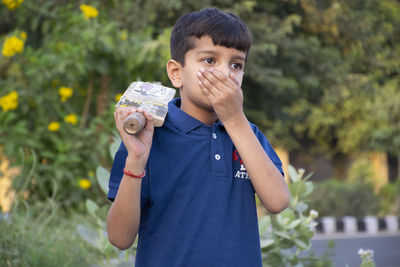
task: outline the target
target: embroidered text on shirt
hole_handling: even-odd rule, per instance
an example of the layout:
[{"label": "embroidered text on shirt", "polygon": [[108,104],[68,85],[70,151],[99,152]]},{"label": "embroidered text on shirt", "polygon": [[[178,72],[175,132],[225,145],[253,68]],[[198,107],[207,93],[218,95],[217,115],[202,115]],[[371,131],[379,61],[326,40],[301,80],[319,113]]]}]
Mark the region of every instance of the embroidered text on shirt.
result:
[{"label": "embroidered text on shirt", "polygon": [[[237,170],[234,177],[236,178],[245,179],[250,179],[250,178],[246,169],[244,165],[242,160],[240,158],[239,154],[237,150],[234,150],[232,156],[234,161],[235,161],[239,160],[240,164],[240,170]],[[234,171],[235,173],[235,170]]]}]

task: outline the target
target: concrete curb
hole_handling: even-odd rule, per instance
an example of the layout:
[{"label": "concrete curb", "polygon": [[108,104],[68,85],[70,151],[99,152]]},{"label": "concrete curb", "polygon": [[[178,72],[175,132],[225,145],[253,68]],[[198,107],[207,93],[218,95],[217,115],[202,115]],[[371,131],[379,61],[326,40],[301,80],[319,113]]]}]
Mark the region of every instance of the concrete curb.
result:
[{"label": "concrete curb", "polygon": [[323,217],[315,219],[318,224],[316,227],[316,234],[329,234],[342,233],[348,234],[365,233],[369,234],[388,233],[400,233],[399,223],[400,225],[400,217],[392,215],[389,215],[384,217],[379,218],[374,216],[357,217],[351,216],[337,217]]}]

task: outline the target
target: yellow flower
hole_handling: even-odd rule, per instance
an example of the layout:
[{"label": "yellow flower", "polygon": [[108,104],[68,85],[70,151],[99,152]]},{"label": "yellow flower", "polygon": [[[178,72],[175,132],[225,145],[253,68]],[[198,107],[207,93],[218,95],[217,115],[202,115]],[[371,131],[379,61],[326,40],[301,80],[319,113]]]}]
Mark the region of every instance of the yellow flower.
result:
[{"label": "yellow flower", "polygon": [[2,0],[2,3],[10,10],[12,10],[16,8],[21,5],[24,0]]},{"label": "yellow flower", "polygon": [[0,98],[0,105],[3,111],[15,110],[18,106],[18,94],[15,90]]},{"label": "yellow flower", "polygon": [[24,40],[28,39],[27,38],[27,33],[23,31],[23,32],[20,33],[20,37]]},{"label": "yellow flower", "polygon": [[51,122],[48,126],[48,130],[53,132],[58,131],[60,127],[60,123],[58,122],[52,121],[54,122]]},{"label": "yellow flower", "polygon": [[70,114],[68,115],[64,118],[65,122],[75,125],[77,124],[77,116],[74,114]]},{"label": "yellow flower", "polygon": [[123,41],[125,41],[126,40],[128,36],[126,31],[122,32],[121,32],[119,36],[119,38]]},{"label": "yellow flower", "polygon": [[81,3],[80,8],[84,15],[87,20],[91,18],[93,18],[97,17],[99,12],[98,11],[95,7],[88,5],[82,4]]},{"label": "yellow flower", "polygon": [[122,94],[117,94],[115,97],[115,101],[118,102],[122,96]]},{"label": "yellow flower", "polygon": [[24,47],[24,41],[19,38],[15,36],[11,36],[13,37],[7,37],[3,45],[2,52],[3,56],[6,57],[11,57],[17,53],[21,53],[23,51]]},{"label": "yellow flower", "polygon": [[91,182],[87,179],[80,179],[79,182],[79,186],[84,189],[86,190],[86,189],[90,188],[91,184]]},{"label": "yellow flower", "polygon": [[62,102],[66,102],[68,98],[70,98],[71,97],[73,93],[73,89],[68,87],[60,87],[59,90],[59,95],[61,96],[61,100]]}]

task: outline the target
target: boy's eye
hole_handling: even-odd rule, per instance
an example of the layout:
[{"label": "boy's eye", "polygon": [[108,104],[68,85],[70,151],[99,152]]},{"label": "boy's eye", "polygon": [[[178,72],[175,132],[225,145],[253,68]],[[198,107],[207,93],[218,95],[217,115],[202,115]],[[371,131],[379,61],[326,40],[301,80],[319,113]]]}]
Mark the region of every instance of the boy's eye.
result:
[{"label": "boy's eye", "polygon": [[207,58],[202,61],[208,64],[212,64],[215,63],[215,59],[213,58]]},{"label": "boy's eye", "polygon": [[231,67],[236,70],[242,70],[243,67],[242,64],[238,63],[235,63],[231,64]]}]

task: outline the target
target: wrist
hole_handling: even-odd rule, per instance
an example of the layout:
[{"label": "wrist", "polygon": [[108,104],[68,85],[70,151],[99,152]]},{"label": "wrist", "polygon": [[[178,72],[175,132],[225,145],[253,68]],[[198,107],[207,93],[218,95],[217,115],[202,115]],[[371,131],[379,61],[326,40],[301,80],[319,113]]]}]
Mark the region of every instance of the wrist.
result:
[{"label": "wrist", "polygon": [[124,174],[129,177],[132,178],[140,179],[144,177],[146,173],[145,169],[142,174],[138,175],[139,174],[135,174],[130,172],[125,169],[123,169]]},{"label": "wrist", "polygon": [[235,117],[228,120],[222,122],[224,126],[227,130],[229,129],[233,130],[242,129],[242,128],[247,126],[248,125],[248,121],[245,115],[244,114],[241,116],[235,116]]},{"label": "wrist", "polygon": [[128,172],[132,174],[139,175],[143,174],[145,170],[146,162],[141,158],[139,158],[129,157],[129,154],[128,157],[126,159],[124,170],[124,171]]}]

